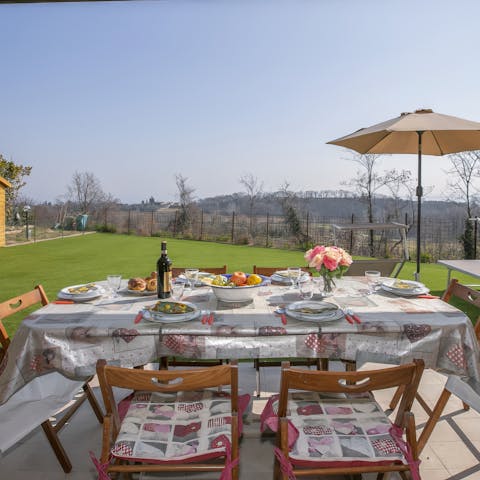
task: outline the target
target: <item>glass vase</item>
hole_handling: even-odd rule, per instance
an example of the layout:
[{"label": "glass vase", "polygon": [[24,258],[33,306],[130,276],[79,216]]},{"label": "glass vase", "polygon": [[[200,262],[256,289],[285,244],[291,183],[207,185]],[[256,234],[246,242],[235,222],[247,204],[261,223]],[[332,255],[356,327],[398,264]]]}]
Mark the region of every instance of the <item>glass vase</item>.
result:
[{"label": "glass vase", "polygon": [[322,274],[323,282],[323,287],[322,294],[327,297],[333,295],[335,287],[336,287],[333,277],[327,274]]}]

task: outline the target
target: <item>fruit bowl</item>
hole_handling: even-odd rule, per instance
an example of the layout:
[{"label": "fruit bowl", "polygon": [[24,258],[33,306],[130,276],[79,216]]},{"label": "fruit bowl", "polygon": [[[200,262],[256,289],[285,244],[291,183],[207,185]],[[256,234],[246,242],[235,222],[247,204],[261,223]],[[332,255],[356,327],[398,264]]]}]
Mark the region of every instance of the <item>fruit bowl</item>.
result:
[{"label": "fruit bowl", "polygon": [[[262,283],[254,285],[234,286],[229,286],[211,285],[212,290],[214,294],[219,301],[230,303],[238,302],[239,303],[251,301],[258,292],[258,288],[264,285],[265,280],[262,276]],[[231,275],[221,275],[229,279]]]}]

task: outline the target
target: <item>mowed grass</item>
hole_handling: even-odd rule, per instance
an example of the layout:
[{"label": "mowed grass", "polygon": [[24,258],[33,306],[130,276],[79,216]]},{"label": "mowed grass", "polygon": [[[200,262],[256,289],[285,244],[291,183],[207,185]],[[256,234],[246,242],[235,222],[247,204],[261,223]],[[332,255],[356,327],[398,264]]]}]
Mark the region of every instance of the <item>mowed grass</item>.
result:
[{"label": "mowed grass", "polygon": [[[101,280],[105,279],[108,274],[120,274],[125,278],[136,276],[146,276],[156,269],[156,261],[160,254],[160,238],[96,233],[78,237],[60,239],[0,249],[0,302],[31,289],[38,284],[43,285],[50,300],[55,299],[58,291],[65,286]],[[173,239],[167,239],[168,253],[174,265],[182,267],[211,267],[226,264],[230,273],[237,270],[251,272],[254,264],[261,266],[305,266],[303,251],[284,250]],[[447,269],[435,264],[422,265],[421,280],[436,294],[441,294],[446,285]],[[18,315],[4,321],[10,336],[14,333],[21,319]],[[408,262],[403,269],[399,277],[412,280],[415,267],[414,262]],[[457,279],[465,283],[476,283],[472,278],[458,273]]]}]

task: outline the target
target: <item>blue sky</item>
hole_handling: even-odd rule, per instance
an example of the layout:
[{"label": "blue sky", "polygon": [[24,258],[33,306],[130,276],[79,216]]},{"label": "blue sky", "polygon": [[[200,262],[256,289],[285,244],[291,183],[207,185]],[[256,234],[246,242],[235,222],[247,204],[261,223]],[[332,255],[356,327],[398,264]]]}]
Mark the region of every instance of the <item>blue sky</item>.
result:
[{"label": "blue sky", "polygon": [[[175,200],[176,188],[173,176],[179,172],[188,178],[197,198],[243,190],[238,178],[250,172],[263,181],[265,190],[274,191],[287,180],[294,190],[335,189],[355,175],[356,166],[348,160],[352,154],[325,142],[417,108],[431,108],[438,112],[480,121],[479,63],[480,39],[478,32],[480,2],[473,0],[444,1],[440,0],[270,0],[167,0],[154,1],[11,5],[0,5],[0,153],[16,162],[34,166],[24,193],[35,200],[53,200],[64,193],[74,171],[94,171],[106,191],[125,202],[137,202],[152,196],[160,200]],[[435,187],[431,195],[440,198],[445,190],[447,158],[424,157],[423,184]],[[385,156],[380,168],[408,168],[416,175],[416,156]]]}]

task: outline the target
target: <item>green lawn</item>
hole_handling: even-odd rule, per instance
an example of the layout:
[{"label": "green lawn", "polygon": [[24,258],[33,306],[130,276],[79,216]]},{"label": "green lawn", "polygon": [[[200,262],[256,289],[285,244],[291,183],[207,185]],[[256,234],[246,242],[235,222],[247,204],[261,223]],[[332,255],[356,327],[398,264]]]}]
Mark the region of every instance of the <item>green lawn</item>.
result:
[{"label": "green lawn", "polygon": [[[1,274],[0,279],[0,302],[32,288],[39,283],[43,285],[50,299],[54,299],[59,290],[68,285],[105,279],[108,274],[118,273],[127,278],[134,276],[146,276],[156,268],[156,261],[160,253],[161,238],[106,234],[97,234],[66,238],[0,249]],[[304,265],[303,251],[284,250],[193,241],[168,239],[168,253],[174,265],[183,267],[190,266],[220,266],[227,263],[229,272],[236,270],[251,272],[253,265],[270,266]],[[445,287],[447,272],[446,268],[435,264],[424,264],[422,268],[422,280],[435,294],[440,294]],[[415,265],[412,261],[403,267],[400,277],[406,279],[413,279]],[[21,318],[12,318],[5,321],[6,327],[10,334],[14,333]],[[476,283],[470,277],[459,274],[457,278],[463,283]]]}]

